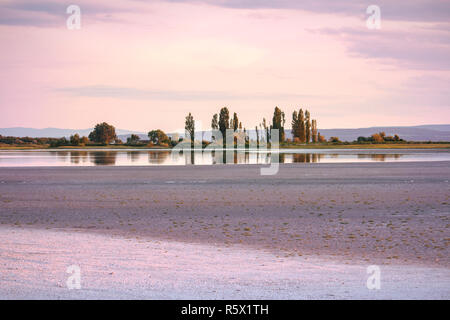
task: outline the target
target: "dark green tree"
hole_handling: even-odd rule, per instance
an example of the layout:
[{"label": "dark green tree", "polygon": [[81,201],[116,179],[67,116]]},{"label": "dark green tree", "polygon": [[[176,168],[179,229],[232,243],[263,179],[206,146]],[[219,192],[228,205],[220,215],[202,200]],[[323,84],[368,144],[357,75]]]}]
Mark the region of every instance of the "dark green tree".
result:
[{"label": "dark green tree", "polygon": [[75,134],[71,136],[70,137],[70,144],[74,146],[76,146],[80,145],[81,139],[80,141],[80,137],[78,133]]},{"label": "dark green tree", "polygon": [[266,143],[268,144],[270,141],[271,136],[270,133],[269,125],[267,123],[265,118],[263,118],[263,120],[262,124],[266,134]]},{"label": "dark green tree", "polygon": [[292,115],[292,119],[291,126],[292,126],[291,133],[292,131],[293,141],[296,138],[298,138],[298,115],[297,111],[294,111]]},{"label": "dark green tree", "polygon": [[284,122],[283,117],[284,119],[284,113],[277,107],[275,107],[275,108],[272,120],[272,126],[270,126],[274,129],[278,129],[279,131],[279,141],[280,143],[284,141],[285,140],[284,127]]},{"label": "dark green tree", "polygon": [[218,122],[220,132],[221,132],[223,139],[223,144],[225,148],[226,140],[226,130],[230,128],[229,124],[230,122],[230,120],[229,111],[227,107],[225,107],[221,109],[219,115],[219,124]]},{"label": "dark green tree", "polygon": [[187,117],[186,115],[185,122],[185,128],[186,132],[190,135],[191,139],[191,148],[194,148],[195,134],[195,122],[193,117],[190,112]]},{"label": "dark green tree", "polygon": [[233,117],[232,123],[232,127],[231,128],[235,131],[237,131],[239,127],[239,120],[236,112],[234,112]]},{"label": "dark green tree", "polygon": [[132,144],[130,145],[137,144],[139,142],[140,138],[139,136],[135,134],[131,134],[131,136],[127,138],[127,144]]},{"label": "dark green tree", "polygon": [[212,130],[218,130],[219,127],[218,122],[218,115],[216,114],[214,114],[211,122],[211,126]]}]

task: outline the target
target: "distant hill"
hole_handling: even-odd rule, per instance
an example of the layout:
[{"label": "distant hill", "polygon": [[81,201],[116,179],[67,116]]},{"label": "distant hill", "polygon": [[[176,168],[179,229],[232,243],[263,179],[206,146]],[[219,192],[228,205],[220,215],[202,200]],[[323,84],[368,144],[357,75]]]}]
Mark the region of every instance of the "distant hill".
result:
[{"label": "distant hill", "polygon": [[[341,141],[355,141],[359,136],[363,136],[367,137],[375,133],[383,131],[388,135],[393,135],[397,134],[403,139],[410,141],[450,141],[450,124],[442,125],[430,125],[408,126],[374,127],[350,129],[319,129],[319,132],[327,138],[334,136],[339,137]],[[39,129],[20,127],[14,127],[12,128],[0,128],[0,135],[7,136],[26,137],[24,136],[35,137],[52,137],[56,138],[63,137],[69,137],[77,132],[81,136],[88,136],[92,129],[72,129],[50,128]],[[123,141],[132,134],[137,134],[143,139],[148,139],[147,134],[144,132],[120,129],[116,129],[118,137]],[[206,130],[203,134],[203,140],[210,140],[210,132]],[[292,138],[290,129],[286,129],[286,138]],[[254,139],[256,136],[254,130],[249,130],[250,137]],[[201,139],[201,132],[196,132],[196,139]]]},{"label": "distant hill", "polygon": [[[384,132],[389,136],[397,134],[403,139],[409,141],[433,141],[437,142],[442,141],[450,141],[450,125],[425,125],[421,126],[409,126],[387,127],[374,127],[350,129],[319,129],[320,134],[328,139],[331,137],[338,137],[342,141],[347,141],[351,142],[357,140],[357,138],[361,136],[368,137],[375,133]],[[210,140],[211,135],[210,131],[205,131],[203,137],[204,140]],[[256,139],[255,130],[249,130],[249,135],[251,139]],[[286,138],[292,139],[291,129],[286,129]],[[196,139],[200,139],[199,138],[196,133]]]},{"label": "distant hill", "polygon": [[450,125],[442,124],[444,125],[425,125],[415,126],[415,128],[421,128],[434,130],[441,131],[446,131],[450,132]]},{"label": "distant hill", "polygon": [[363,136],[367,137],[375,133],[381,132],[385,132],[387,136],[397,134],[403,139],[409,141],[450,141],[450,125],[424,125],[422,126],[410,126],[388,127],[375,127],[351,129],[319,129],[319,132],[328,139],[333,136],[339,137],[341,141],[355,141],[359,136]]}]

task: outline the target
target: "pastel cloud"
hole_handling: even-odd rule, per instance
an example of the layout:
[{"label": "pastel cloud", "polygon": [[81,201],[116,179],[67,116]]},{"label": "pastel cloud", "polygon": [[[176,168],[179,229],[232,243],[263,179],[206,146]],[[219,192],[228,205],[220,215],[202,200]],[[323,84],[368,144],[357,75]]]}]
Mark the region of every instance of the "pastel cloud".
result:
[{"label": "pastel cloud", "polygon": [[[285,0],[279,0],[275,1],[271,0],[172,0],[165,0],[169,2],[182,3],[202,3],[230,8],[243,9],[293,9],[307,11],[316,13],[337,14],[342,14],[350,16],[360,16],[364,17],[365,11],[369,4],[366,0],[333,0],[311,1]],[[406,0],[402,1],[378,0],[374,3],[382,8],[383,19],[403,21],[443,21],[447,22],[450,18],[450,2],[445,0]]]},{"label": "pastel cloud", "polygon": [[418,27],[411,27],[407,30],[395,29],[383,29],[377,32],[373,32],[369,33],[360,29],[349,28],[335,29],[328,28],[312,31],[337,37],[347,45],[349,52],[359,57],[377,59],[389,63],[395,63],[400,66],[406,68],[430,70],[450,70],[450,23],[447,29],[436,31],[438,30]]},{"label": "pastel cloud", "polygon": [[209,123],[212,114],[225,105],[238,112],[244,124],[250,128],[260,122],[262,117],[270,118],[275,105],[281,106],[287,115],[300,106],[309,107],[321,127],[350,127],[372,125],[392,125],[446,122],[450,115],[448,87],[450,77],[448,56],[449,32],[447,2],[408,1],[408,5],[397,5],[382,0],[382,30],[368,30],[365,25],[365,2],[359,1],[201,1],[95,1],[80,0],[76,3],[82,8],[82,28],[78,31],[67,31],[65,7],[57,1],[8,1],[0,3],[0,41],[7,50],[0,51],[0,106],[1,110],[0,127],[15,126],[52,127],[89,127],[100,121],[108,121],[119,127],[145,131],[157,127],[168,131],[180,128],[188,111],[204,123]]}]

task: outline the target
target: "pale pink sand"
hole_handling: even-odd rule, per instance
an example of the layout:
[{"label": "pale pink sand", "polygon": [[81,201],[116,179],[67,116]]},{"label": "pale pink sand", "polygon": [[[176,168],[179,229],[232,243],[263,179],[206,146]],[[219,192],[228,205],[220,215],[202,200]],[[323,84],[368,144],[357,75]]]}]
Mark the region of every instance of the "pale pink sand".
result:
[{"label": "pale pink sand", "polygon": [[[363,299],[450,299],[450,272],[448,268],[397,265],[381,266],[381,290],[368,290],[366,286],[366,263],[343,264],[332,262],[332,258],[310,256],[278,258],[267,251],[235,245],[230,247],[141,239],[128,239],[121,237],[86,233],[74,230],[70,231],[44,230],[13,227],[0,227],[0,299],[105,299],[109,298],[120,299],[342,299],[352,298]],[[66,285],[67,276],[66,267],[77,264],[81,269],[81,290],[69,290]]]}]

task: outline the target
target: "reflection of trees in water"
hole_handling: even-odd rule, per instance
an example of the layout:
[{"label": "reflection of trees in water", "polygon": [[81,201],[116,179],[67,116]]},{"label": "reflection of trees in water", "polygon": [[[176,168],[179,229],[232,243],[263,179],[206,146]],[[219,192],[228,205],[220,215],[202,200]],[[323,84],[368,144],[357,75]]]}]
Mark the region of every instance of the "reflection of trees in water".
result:
[{"label": "reflection of trees in water", "polygon": [[260,163],[266,164],[270,163],[271,157],[271,153],[264,153],[259,155],[261,155],[260,159],[261,157],[261,161]]},{"label": "reflection of trees in water", "polygon": [[83,163],[87,161],[88,153],[87,151],[71,151],[70,154],[70,159],[71,163],[75,164],[79,164],[80,162],[84,162]]},{"label": "reflection of trees in water", "polygon": [[[212,150],[210,154],[212,160],[212,164],[246,164],[250,163],[250,152],[242,150],[228,150],[220,151]],[[256,160],[259,164],[259,153],[256,153]]]},{"label": "reflection of trees in water", "polygon": [[247,151],[243,151],[244,150],[240,151],[234,151],[234,164],[248,164],[249,162],[249,152]]},{"label": "reflection of trees in water", "polygon": [[170,154],[170,151],[164,151],[160,150],[162,151],[149,151],[148,154],[148,161],[149,163],[160,164],[164,163]]},{"label": "reflection of trees in water", "polygon": [[58,159],[63,161],[64,163],[66,160],[67,156],[69,156],[69,152],[67,151],[58,151],[57,150],[56,155]]},{"label": "reflection of trees in water", "polygon": [[171,162],[176,163],[179,161],[184,159],[184,164],[187,165],[191,165],[195,164],[195,156],[198,155],[202,158],[202,152],[200,151],[180,150],[173,150],[171,151],[161,151],[158,153],[152,154],[153,151],[149,153],[149,162],[154,163],[159,163],[157,164],[163,163],[168,156],[171,155]]},{"label": "reflection of trees in water", "polygon": [[228,153],[228,158],[231,151],[226,150],[222,150],[218,149],[220,150],[211,150],[211,154],[212,164],[226,164],[227,162],[227,155]]},{"label": "reflection of trees in water", "polygon": [[315,153],[316,154],[313,154],[312,162],[315,163],[320,162],[321,160],[324,156],[323,154],[319,154]]},{"label": "reflection of trees in water", "polygon": [[296,163],[315,163],[320,162],[324,155],[319,153],[300,153],[296,154],[293,154],[293,162]]},{"label": "reflection of trees in water", "polygon": [[91,162],[96,165],[115,165],[117,155],[117,151],[93,151],[89,152],[89,157]]},{"label": "reflection of trees in water", "polygon": [[215,150],[211,150],[210,156],[211,155],[212,164],[217,164],[217,160],[216,157],[217,155]]},{"label": "reflection of trees in water", "polygon": [[285,163],[285,153],[279,153],[279,163]]},{"label": "reflection of trees in water", "polygon": [[191,165],[195,164],[195,152],[193,151],[182,151],[178,153],[176,153],[176,154],[178,158],[180,158],[184,159],[184,164],[187,165]]},{"label": "reflection of trees in water", "polygon": [[378,161],[382,162],[386,160],[392,159],[397,160],[403,155],[399,154],[358,154],[357,157],[359,159],[370,159],[373,161]]},{"label": "reflection of trees in water", "polygon": [[128,151],[127,154],[127,158],[131,160],[131,162],[137,162],[139,159],[141,155],[141,152],[139,151]]}]

